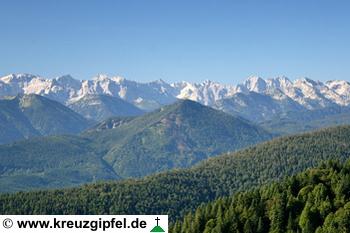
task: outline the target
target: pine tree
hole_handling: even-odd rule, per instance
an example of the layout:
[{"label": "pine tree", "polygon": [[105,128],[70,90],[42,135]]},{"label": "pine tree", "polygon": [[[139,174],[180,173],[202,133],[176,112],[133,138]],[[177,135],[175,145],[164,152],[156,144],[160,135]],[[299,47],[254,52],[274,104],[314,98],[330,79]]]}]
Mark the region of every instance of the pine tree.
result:
[{"label": "pine tree", "polygon": [[248,219],[247,219],[244,225],[243,232],[246,233],[253,233],[255,232],[252,224],[250,220]]},{"label": "pine tree", "polygon": [[281,233],[285,232],[285,215],[286,201],[286,197],[285,193],[282,193],[275,198],[274,203],[274,204],[271,209],[270,219],[271,221],[270,233]]},{"label": "pine tree", "polygon": [[176,221],[174,225],[172,227],[170,232],[173,233],[181,233],[181,225],[179,221]]},{"label": "pine tree", "polygon": [[205,227],[205,231],[204,229],[203,233],[212,233],[215,226],[215,221],[214,219],[210,219],[207,223]]}]

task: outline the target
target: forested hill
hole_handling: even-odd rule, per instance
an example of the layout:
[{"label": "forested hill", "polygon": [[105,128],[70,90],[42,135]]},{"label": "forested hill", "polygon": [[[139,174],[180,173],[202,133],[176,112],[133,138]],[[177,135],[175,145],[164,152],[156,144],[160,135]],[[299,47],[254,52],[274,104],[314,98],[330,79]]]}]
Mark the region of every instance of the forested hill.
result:
[{"label": "forested hill", "polygon": [[[118,176],[125,178],[137,178],[175,168],[181,168],[190,167],[197,163],[210,157],[216,156],[226,152],[239,150],[271,139],[273,135],[261,128],[242,118],[233,116],[189,100],[180,100],[173,104],[163,107],[152,112],[129,120],[125,120],[124,123],[118,124],[114,128],[96,131],[90,131],[84,136],[94,141],[98,148],[106,148],[104,154],[103,158],[113,169]],[[110,124],[108,119],[103,125]]]},{"label": "forested hill", "polygon": [[200,206],[197,210],[192,213],[187,214],[183,220],[176,222],[170,232],[175,233],[180,233],[184,232],[189,233],[232,233],[241,232],[248,233],[287,232],[289,233],[296,232],[310,233],[315,232],[319,233],[350,232],[350,160],[344,165],[334,162],[329,162],[317,168],[309,170],[287,179],[283,182],[271,184],[258,189],[240,193],[228,198],[221,198],[208,204]]},{"label": "forested hill", "polygon": [[60,103],[38,95],[33,94],[29,95],[20,95],[13,97],[8,97],[0,100],[0,144],[10,143],[16,141],[41,136],[71,134],[76,134],[81,132],[91,126],[92,122],[89,121],[82,116]]},{"label": "forested hill", "polygon": [[189,167],[209,157],[216,156],[229,151],[235,151],[271,139],[272,135],[263,129],[245,120],[202,105],[188,100],[180,100],[175,103],[141,116],[122,120],[120,117],[107,120],[96,127],[76,137],[66,136],[48,137],[28,140],[0,146],[0,192],[29,191],[30,189],[59,188],[76,186],[90,182],[115,179],[139,178],[148,175],[177,168]]},{"label": "forested hill", "polygon": [[231,195],[238,191],[246,190],[255,186],[278,180],[316,166],[322,161],[330,159],[337,159],[344,162],[350,156],[350,126],[322,130],[297,136],[292,136],[280,138],[237,152],[210,159],[193,168],[173,171],[150,176],[143,179],[104,183],[89,185],[78,188],[51,191],[31,192],[22,192],[14,194],[1,194],[0,199],[0,213],[5,214],[169,214],[171,219],[173,220],[196,208],[202,203],[211,201],[219,197]]}]

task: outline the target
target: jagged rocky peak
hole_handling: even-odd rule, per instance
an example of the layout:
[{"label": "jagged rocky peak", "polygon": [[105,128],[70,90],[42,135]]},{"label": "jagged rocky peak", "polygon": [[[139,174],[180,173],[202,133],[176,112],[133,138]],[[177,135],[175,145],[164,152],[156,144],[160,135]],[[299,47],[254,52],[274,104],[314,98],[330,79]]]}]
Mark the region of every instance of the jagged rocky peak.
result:
[{"label": "jagged rocky peak", "polygon": [[305,77],[295,80],[294,84],[298,86],[305,86],[305,85],[307,86],[316,88],[317,87],[324,86],[324,84],[320,81],[315,81],[309,78]]},{"label": "jagged rocky peak", "polygon": [[66,86],[73,86],[77,88],[80,88],[81,84],[81,81],[78,80],[73,78],[72,76],[68,74],[69,75],[65,75],[57,77],[54,79],[55,83],[56,84]]},{"label": "jagged rocky peak", "polygon": [[162,79],[146,83],[131,81],[119,76],[109,76],[104,74],[100,74],[88,80],[77,80],[69,75],[65,75],[54,79],[46,79],[36,75],[26,74],[11,74],[0,78],[0,96],[4,96],[15,95],[21,93],[32,94],[30,93],[40,94],[65,104],[70,103],[88,94],[107,95],[121,98],[145,110],[151,110],[165,104],[170,104],[176,101],[176,99],[188,99],[196,101],[209,106],[215,106],[218,101],[227,98],[233,98],[238,93],[243,93],[248,95],[251,91],[271,97],[276,100],[286,100],[294,101],[302,106],[309,108],[313,108],[313,106],[327,106],[334,103],[344,106],[350,105],[350,85],[348,81],[335,80],[324,83],[307,78],[298,79],[293,82],[284,76],[268,79],[264,79],[258,76],[251,76],[243,83],[236,85],[231,85],[223,84],[209,80],[197,83],[183,81],[170,84]]},{"label": "jagged rocky peak", "polygon": [[158,79],[151,82],[152,83],[162,85],[162,84],[166,85],[170,85],[161,78]]},{"label": "jagged rocky peak", "polygon": [[109,76],[106,74],[99,74],[92,78],[93,81],[100,82],[107,82],[105,81],[109,82],[111,81],[117,83],[121,83],[126,80],[125,78],[117,75],[115,76]]},{"label": "jagged rocky peak", "polygon": [[101,81],[103,81],[109,79],[108,76],[109,75],[103,74],[100,74],[96,75],[96,76],[92,78],[92,80]]},{"label": "jagged rocky peak", "polygon": [[121,83],[125,81],[126,79],[124,77],[118,76],[112,76],[110,79],[115,82],[117,83]]},{"label": "jagged rocky peak", "polygon": [[327,81],[326,84],[329,88],[333,90],[337,93],[341,95],[345,95],[350,96],[350,83],[348,81],[340,80],[330,80],[332,81]]},{"label": "jagged rocky peak", "polygon": [[34,78],[38,78],[38,76],[30,74],[22,73],[18,74],[11,74],[4,76],[0,78],[1,80],[2,81],[6,83],[15,82],[28,82]]},{"label": "jagged rocky peak", "polygon": [[63,75],[55,78],[55,80],[61,83],[70,82],[79,82],[79,80],[75,79],[69,74],[65,75]]},{"label": "jagged rocky peak", "polygon": [[251,76],[245,81],[245,85],[248,90],[260,93],[265,91],[267,86],[267,84],[265,80],[260,77],[256,76]]},{"label": "jagged rocky peak", "polygon": [[285,76],[280,76],[275,78],[269,79],[266,81],[272,86],[278,88],[282,88],[282,89],[286,87],[290,87],[293,86],[293,82]]}]

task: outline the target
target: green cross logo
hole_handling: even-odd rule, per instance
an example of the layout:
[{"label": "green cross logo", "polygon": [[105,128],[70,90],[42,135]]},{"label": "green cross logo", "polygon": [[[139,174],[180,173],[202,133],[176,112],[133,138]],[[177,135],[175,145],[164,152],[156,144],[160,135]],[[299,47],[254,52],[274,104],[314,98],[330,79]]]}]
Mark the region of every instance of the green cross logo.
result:
[{"label": "green cross logo", "polygon": [[158,223],[160,219],[159,218],[158,216],[155,220],[156,220],[157,224],[150,232],[165,232],[159,225]]}]

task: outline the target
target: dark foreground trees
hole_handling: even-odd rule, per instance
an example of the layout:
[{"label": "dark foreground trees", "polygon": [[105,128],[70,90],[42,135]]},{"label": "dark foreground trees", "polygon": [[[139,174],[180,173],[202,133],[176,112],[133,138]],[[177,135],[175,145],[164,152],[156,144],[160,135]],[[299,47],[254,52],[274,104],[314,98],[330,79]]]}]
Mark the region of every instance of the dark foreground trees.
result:
[{"label": "dark foreground trees", "polygon": [[350,232],[350,159],[346,164],[342,165],[336,162],[329,162],[317,168],[309,170],[287,179],[283,182],[271,184],[254,190],[239,193],[229,198],[221,198],[208,204],[200,206],[194,213],[187,214],[181,221],[177,221],[172,227],[170,232],[175,233],[197,233],[206,232],[229,233],[233,232],[256,233],[282,233],[287,232],[314,233]]},{"label": "dark foreground trees", "polygon": [[[171,221],[181,218],[190,211],[194,211],[199,205],[212,201],[218,198],[230,196],[240,191],[245,191],[255,187],[273,182],[317,166],[323,161],[331,159],[336,159],[343,162],[350,157],[350,126],[343,126],[300,135],[280,138],[237,152],[212,158],[192,168],[173,171],[154,175],[141,179],[99,183],[87,185],[77,188],[5,194],[0,194],[0,214],[168,214]],[[282,214],[288,221],[289,213],[274,213],[274,228],[281,224],[279,220]],[[283,205],[290,200],[281,196],[272,202],[274,206]],[[266,225],[267,217],[258,215],[255,220],[262,226]],[[253,222],[245,223],[247,231],[252,228],[257,229]],[[5,164],[2,156],[0,156],[0,171]],[[92,168],[96,164],[95,160],[89,162]],[[299,185],[295,183],[292,187],[295,191]],[[55,172],[62,176],[63,172]],[[289,224],[285,220],[284,225]]]}]

